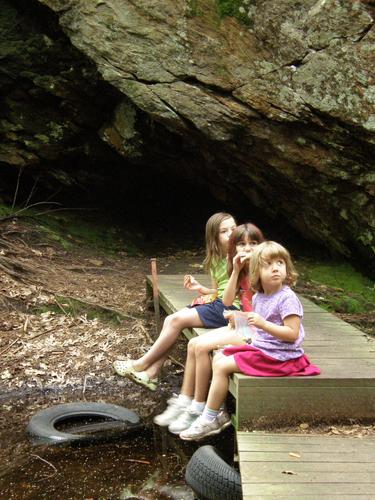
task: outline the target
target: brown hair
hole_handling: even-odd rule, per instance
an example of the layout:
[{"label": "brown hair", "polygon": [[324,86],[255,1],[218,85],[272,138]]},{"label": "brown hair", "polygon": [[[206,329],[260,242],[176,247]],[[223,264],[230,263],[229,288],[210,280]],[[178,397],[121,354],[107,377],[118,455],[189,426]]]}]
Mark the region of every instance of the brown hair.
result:
[{"label": "brown hair", "polygon": [[250,261],[250,280],[252,288],[256,291],[264,292],[260,277],[260,269],[262,265],[264,265],[267,260],[277,258],[284,260],[286,265],[286,276],[285,283],[292,286],[297,282],[298,275],[292,262],[290,254],[287,249],[278,243],[271,241],[265,241],[254,248]]},{"label": "brown hair", "polygon": [[230,213],[220,212],[216,213],[209,218],[206,224],[205,236],[206,246],[206,256],[204,260],[204,266],[207,272],[211,272],[211,267],[214,261],[216,261],[226,256],[222,254],[222,250],[219,239],[220,233],[219,231],[221,223],[225,220],[231,218],[235,219]]},{"label": "brown hair", "polygon": [[[258,227],[251,223],[246,223],[238,226],[236,228],[232,233],[229,240],[228,249],[228,265],[227,263],[228,276],[230,276],[233,270],[233,259],[236,254],[236,247],[239,242],[244,241],[249,241],[254,240],[261,244],[264,240],[264,235]],[[237,286],[237,290],[238,292],[239,285],[242,281],[249,273],[249,266],[244,266],[241,270],[238,277]]]}]

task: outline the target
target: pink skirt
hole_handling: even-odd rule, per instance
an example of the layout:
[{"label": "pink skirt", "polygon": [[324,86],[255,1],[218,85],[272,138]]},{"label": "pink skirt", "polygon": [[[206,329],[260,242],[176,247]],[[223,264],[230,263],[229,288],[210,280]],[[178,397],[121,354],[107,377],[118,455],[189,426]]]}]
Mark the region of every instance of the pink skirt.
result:
[{"label": "pink skirt", "polygon": [[281,361],[265,354],[258,349],[249,345],[235,346],[228,347],[223,350],[223,354],[227,356],[233,355],[236,363],[240,371],[247,375],[265,377],[300,376],[306,376],[319,375],[322,371],[315,365],[311,364],[307,356],[303,355],[297,358],[285,361]]}]

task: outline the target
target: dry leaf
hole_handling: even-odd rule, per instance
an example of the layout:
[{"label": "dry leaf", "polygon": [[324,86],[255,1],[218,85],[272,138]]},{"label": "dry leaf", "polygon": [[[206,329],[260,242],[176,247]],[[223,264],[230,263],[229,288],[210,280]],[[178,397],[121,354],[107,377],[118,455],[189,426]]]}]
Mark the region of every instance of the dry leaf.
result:
[{"label": "dry leaf", "polygon": [[281,474],[293,475],[297,475],[297,473],[291,470],[285,470],[281,472],[283,473]]},{"label": "dry leaf", "polygon": [[297,453],[291,452],[290,451],[289,456],[296,458],[301,458],[301,455]]},{"label": "dry leaf", "polygon": [[87,259],[87,261],[95,266],[101,266],[103,265],[103,261],[98,259]]}]

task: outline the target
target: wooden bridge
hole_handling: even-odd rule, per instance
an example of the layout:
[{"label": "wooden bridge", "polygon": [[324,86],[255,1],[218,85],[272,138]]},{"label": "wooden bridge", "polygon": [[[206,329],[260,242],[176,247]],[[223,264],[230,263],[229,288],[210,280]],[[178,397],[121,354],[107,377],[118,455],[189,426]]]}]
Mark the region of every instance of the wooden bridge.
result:
[{"label": "wooden bridge", "polygon": [[[236,373],[231,377],[230,391],[235,399],[235,413],[232,417],[236,430],[244,498],[261,499],[275,496],[279,499],[318,499],[322,496],[329,498],[340,494],[340,500],[350,498],[375,499],[375,438],[353,439],[336,437],[244,432],[245,428],[256,428],[268,424],[283,426],[300,423],[375,421],[375,341],[361,331],[327,312],[307,299],[300,297],[304,310],[304,324],[306,335],[303,347],[310,360],[321,368],[321,375],[310,377],[251,377]],[[193,294],[182,287],[183,275],[158,275],[158,282],[160,306],[169,314],[183,308],[192,301]],[[206,329],[187,329],[183,331],[187,338],[204,333]],[[196,276],[200,282],[207,283],[207,276]],[[151,277],[147,277],[148,290],[152,289]]]}]

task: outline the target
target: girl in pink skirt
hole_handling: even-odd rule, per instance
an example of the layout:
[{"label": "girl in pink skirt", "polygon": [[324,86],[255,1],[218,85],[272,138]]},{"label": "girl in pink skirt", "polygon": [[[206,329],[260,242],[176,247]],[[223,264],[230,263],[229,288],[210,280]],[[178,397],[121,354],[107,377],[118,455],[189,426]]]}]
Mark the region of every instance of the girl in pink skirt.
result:
[{"label": "girl in pink skirt", "polygon": [[247,322],[252,332],[251,344],[227,347],[213,359],[213,376],[206,406],[201,416],[187,429],[179,435],[183,440],[199,440],[207,436],[217,434],[228,426],[228,416],[224,419],[220,409],[227,395],[230,375],[236,371],[253,376],[308,376],[320,374],[320,369],[309,361],[302,348],[304,333],[302,322],[303,312],[302,304],[289,285],[294,285],[298,276],[294,268],[289,252],[277,242],[267,241],[255,247],[250,260],[250,281],[256,293],[253,298],[253,311],[247,313]]}]

